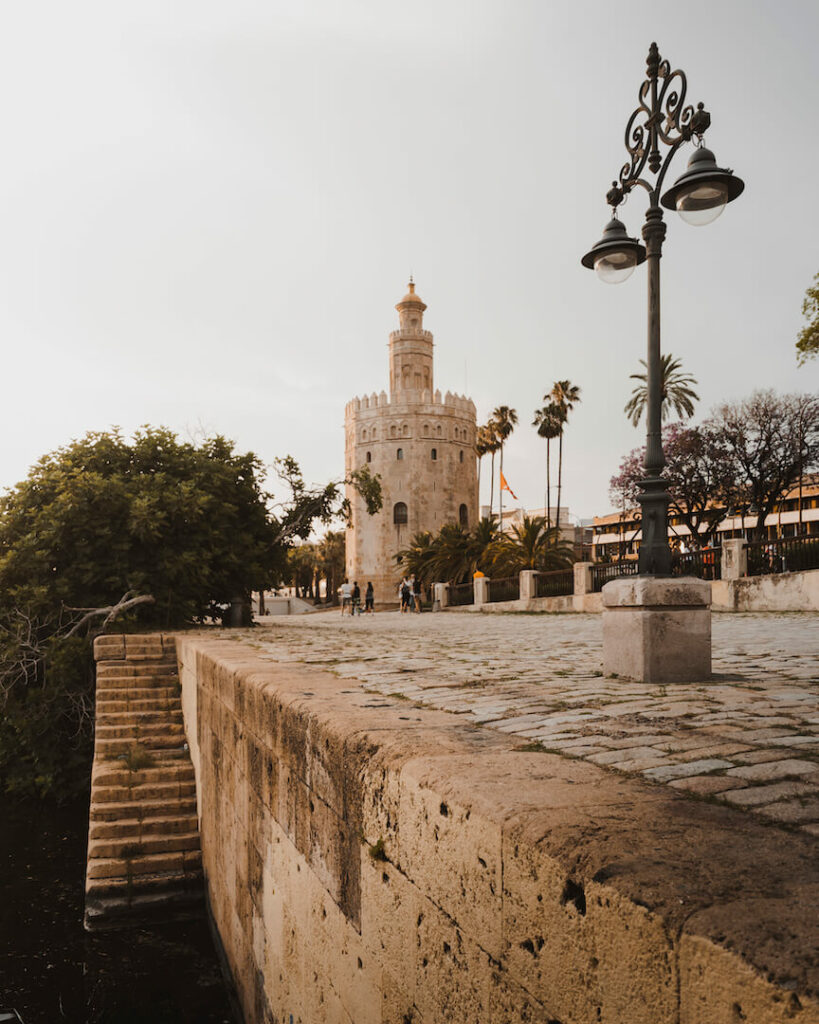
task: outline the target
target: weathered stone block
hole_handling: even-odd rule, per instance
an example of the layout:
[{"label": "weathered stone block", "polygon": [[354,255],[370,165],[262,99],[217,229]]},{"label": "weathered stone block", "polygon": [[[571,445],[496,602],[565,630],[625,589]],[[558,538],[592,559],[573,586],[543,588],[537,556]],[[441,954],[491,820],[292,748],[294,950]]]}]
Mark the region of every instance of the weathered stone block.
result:
[{"label": "weathered stone block", "polygon": [[671,579],[644,577],[630,577],[610,582],[603,587],[603,629],[604,673],[652,683],[664,683],[707,680],[711,674],[710,583],[688,578]]}]

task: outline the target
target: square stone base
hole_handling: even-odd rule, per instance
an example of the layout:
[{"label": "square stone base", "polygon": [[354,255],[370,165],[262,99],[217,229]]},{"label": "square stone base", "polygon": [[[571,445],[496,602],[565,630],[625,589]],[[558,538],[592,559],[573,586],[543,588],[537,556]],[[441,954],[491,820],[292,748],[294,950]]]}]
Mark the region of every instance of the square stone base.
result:
[{"label": "square stone base", "polygon": [[605,675],[616,675],[650,683],[706,681],[711,675],[711,588],[708,582],[693,578],[631,577],[612,581],[603,587],[603,666]]}]

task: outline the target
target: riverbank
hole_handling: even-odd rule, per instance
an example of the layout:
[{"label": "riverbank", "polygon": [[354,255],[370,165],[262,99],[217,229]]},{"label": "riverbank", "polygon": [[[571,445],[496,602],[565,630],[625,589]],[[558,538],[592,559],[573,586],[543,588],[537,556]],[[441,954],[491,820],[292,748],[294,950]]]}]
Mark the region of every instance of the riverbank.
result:
[{"label": "riverbank", "polygon": [[234,1020],[206,919],[90,936],[82,928],[88,813],[87,800],[61,805],[31,802],[17,803],[0,796],[0,1007],[16,1007],[26,1024],[61,1021],[102,1024],[230,1024]]}]

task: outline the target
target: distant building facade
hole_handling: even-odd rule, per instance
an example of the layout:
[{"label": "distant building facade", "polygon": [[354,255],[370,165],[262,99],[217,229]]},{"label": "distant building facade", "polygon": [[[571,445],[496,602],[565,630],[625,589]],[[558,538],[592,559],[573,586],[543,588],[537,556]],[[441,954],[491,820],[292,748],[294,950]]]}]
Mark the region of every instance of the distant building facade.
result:
[{"label": "distant building facade", "polygon": [[[819,474],[805,475],[801,490],[798,485],[793,486],[766,518],[764,539],[785,538],[800,535],[819,536]],[[606,562],[637,558],[641,536],[639,509],[632,508],[593,519],[593,561]],[[726,515],[719,524],[715,536],[715,546],[721,546],[723,540],[741,537],[747,538],[756,524],[756,515]],[[694,547],[688,527],[670,510],[668,533],[670,539],[676,539],[687,548]]]},{"label": "distant building facade", "polygon": [[351,486],[346,490],[352,511],[351,524],[346,533],[346,567],[349,580],[357,580],[362,589],[372,580],[377,602],[395,601],[401,573],[394,557],[418,531],[437,532],[448,521],[470,528],[476,524],[478,512],[475,405],[469,398],[433,389],[433,334],[423,328],[424,305],[411,280],[408,292],[397,305],[400,326],[389,335],[389,395],[383,391],[349,401],[345,411],[345,466],[347,474],[365,466],[381,477],[383,508],[374,516],[368,516],[364,503]]}]

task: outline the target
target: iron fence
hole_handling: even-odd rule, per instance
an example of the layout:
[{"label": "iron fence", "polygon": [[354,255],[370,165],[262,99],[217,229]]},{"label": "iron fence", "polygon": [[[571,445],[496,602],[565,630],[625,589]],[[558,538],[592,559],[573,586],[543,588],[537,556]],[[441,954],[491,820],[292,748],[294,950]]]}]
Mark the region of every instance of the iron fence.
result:
[{"label": "iron fence", "polygon": [[512,577],[495,579],[490,579],[488,601],[491,603],[505,601],[511,601],[518,600],[520,596],[520,577],[517,575]]},{"label": "iron fence", "polygon": [[795,537],[780,538],[748,543],[746,547],[748,563],[747,574],[751,576],[819,569],[819,536],[804,535]]},{"label": "iron fence", "polygon": [[721,548],[706,548],[684,553],[674,553],[672,560],[672,576],[693,576],[705,580],[717,580],[721,578]]},{"label": "iron fence", "polygon": [[461,606],[474,604],[474,589],[472,582],[449,586],[449,606]]},{"label": "iron fence", "polygon": [[605,563],[591,566],[592,592],[600,592],[605,584],[615,579],[627,576],[633,576],[638,574],[638,564],[636,560],[617,563]]},{"label": "iron fence", "polygon": [[538,573],[535,578],[535,597],[554,597],[574,594],[574,571],[570,569]]}]

